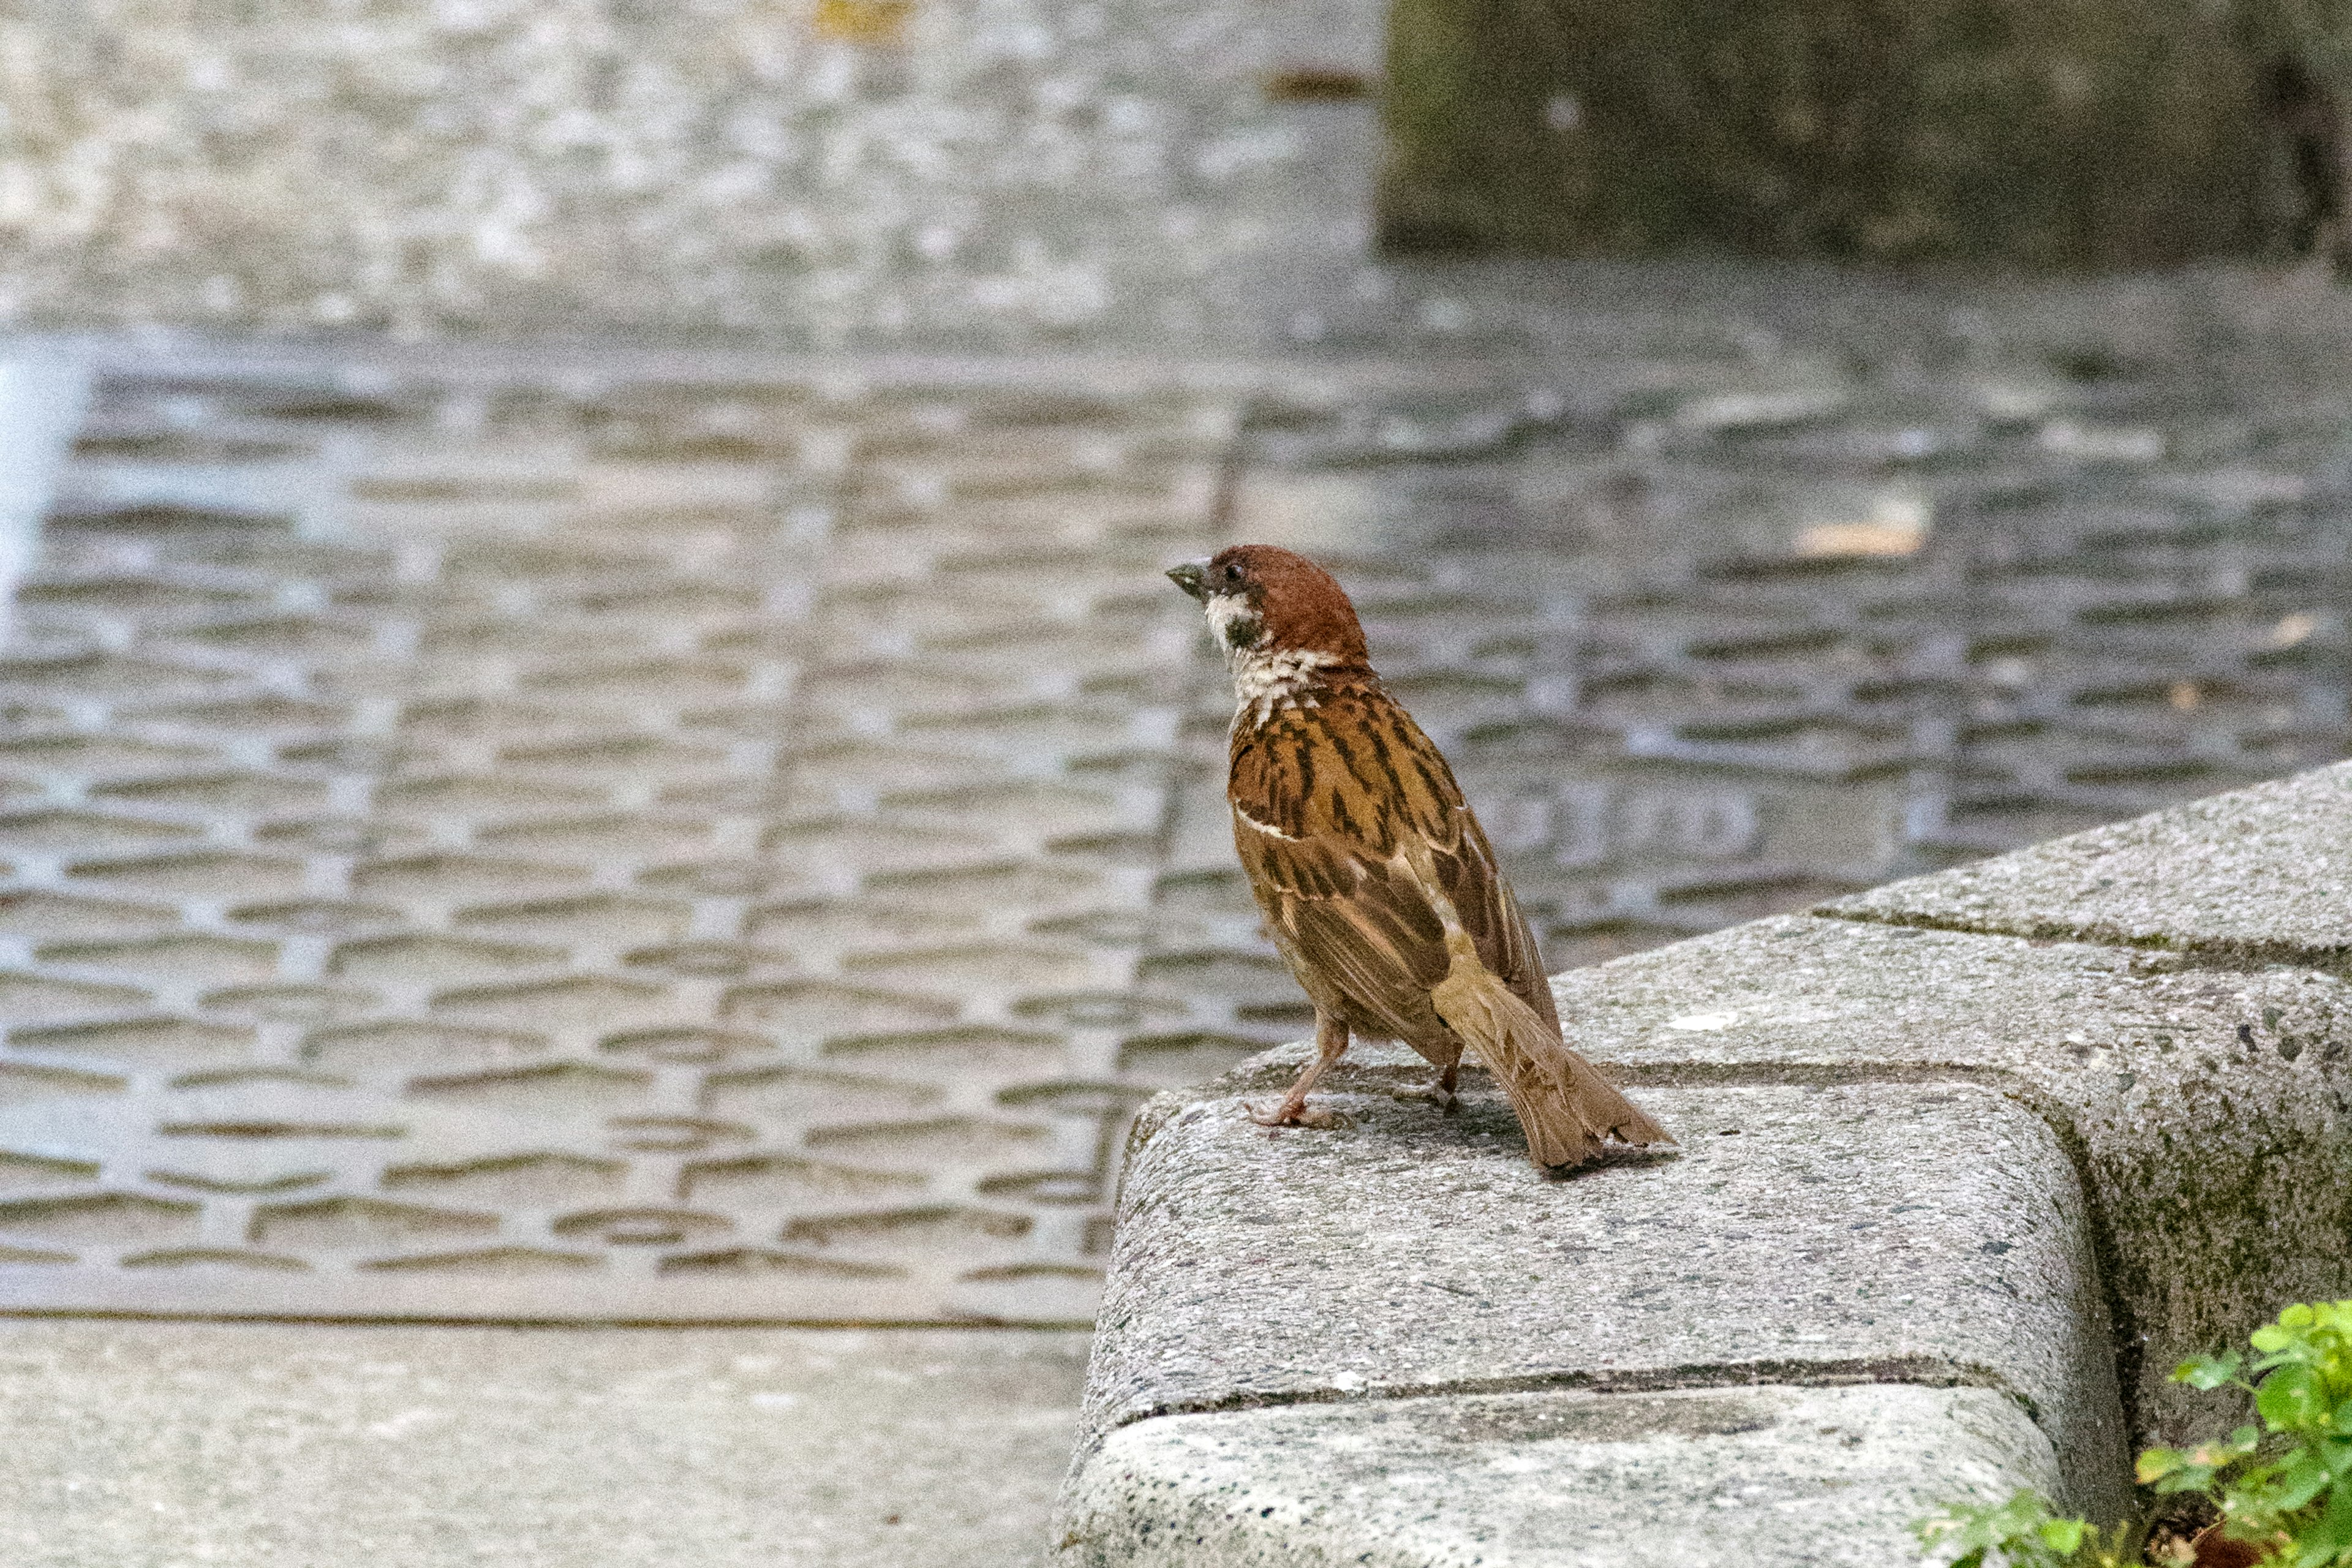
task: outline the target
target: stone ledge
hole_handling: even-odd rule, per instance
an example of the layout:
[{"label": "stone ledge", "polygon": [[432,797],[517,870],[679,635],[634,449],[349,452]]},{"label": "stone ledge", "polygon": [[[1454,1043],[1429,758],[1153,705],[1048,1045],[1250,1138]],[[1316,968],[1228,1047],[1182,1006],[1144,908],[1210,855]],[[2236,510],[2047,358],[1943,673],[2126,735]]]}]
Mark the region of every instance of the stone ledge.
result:
[{"label": "stone ledge", "polygon": [[1691,1563],[1738,1563],[1758,1568],[1882,1568],[1911,1559],[1910,1523],[1960,1487],[1998,1494],[2023,1485],[2055,1489],[2059,1469],[2047,1439],[2011,1399],[1983,1388],[1762,1386],[1626,1395],[1562,1393],[1419,1398],[1168,1417],[1118,1430],[1063,1499],[1071,1563],[1201,1568],[1282,1563],[1444,1568],[1505,1563],[1559,1568],[1688,1568]]},{"label": "stone ledge", "polygon": [[1526,1164],[1507,1104],[1482,1079],[1454,1118],[1391,1092],[1410,1052],[1370,1050],[1364,1068],[1333,1074],[1329,1104],[1355,1123],[1338,1132],[1269,1135],[1246,1118],[1247,1097],[1286,1075],[1286,1064],[1227,1079],[1138,1133],[1088,1384],[1087,1432],[1098,1433],[1148,1415],[1277,1402],[1551,1386],[1654,1389],[1729,1383],[1892,1381],[1991,1386],[2035,1411],[2084,1491],[2094,1495],[2124,1464],[2123,1437],[2086,1225],[2067,1157],[2041,1119],[1976,1084],[1654,1089],[1644,1103],[1684,1140],[1680,1156],[1628,1160],[1562,1183]]},{"label": "stone ledge", "polygon": [[1892,884],[1821,907],[1821,914],[1906,925],[2205,952],[2252,963],[2288,963],[2342,970],[2352,961],[2352,762],[2197,801],[2176,809],[2095,829],[1972,866]]},{"label": "stone ledge", "polygon": [[2072,1154],[2089,1207],[2132,1425],[2144,1441],[2183,1439],[2218,1405],[2167,1379],[2179,1357],[2238,1339],[2289,1300],[2342,1293],[2352,1279],[2340,1239],[2352,1232],[2347,1105],[2352,1103],[2352,984],[2306,968],[2209,966],[2197,956],[1786,916],[1559,977],[1554,988],[1580,1047],[1625,1082],[1681,1085],[1927,1080],[1979,1083],[2042,1115]]},{"label": "stone ledge", "polygon": [[[1136,1129],[1081,1443],[1064,1501],[1062,1548],[1073,1563],[1596,1563],[1570,1534],[1480,1537],[1462,1509],[1415,1496],[1486,1498],[1498,1456],[1632,1521],[1606,1562],[1758,1563],[1751,1533],[1709,1533],[1674,1506],[1638,1507],[1594,1440],[1493,1453],[1423,1443],[1381,1410],[1504,1397],[1622,1399],[1749,1383],[1792,1390],[1863,1383],[1896,1415],[1865,1438],[1884,1510],[1862,1525],[1832,1507],[1794,1509],[1788,1562],[1842,1562],[1851,1531],[1889,1532],[1947,1497],[2032,1482],[2097,1515],[2125,1507],[2128,1443],[2177,1436],[2203,1419],[2197,1398],[2164,1381],[2177,1357],[2242,1333],[2287,1299],[2351,1290],[2352,985],[2327,970],[2329,907],[2318,907],[2349,771],[2340,768],[2045,847],[1972,872],[2022,922],[2048,877],[2109,898],[2123,945],[1923,928],[1904,916],[1949,879],[1926,879],[1815,917],[1780,917],[1556,980],[1572,1038],[1682,1137],[1679,1153],[1629,1157],[1561,1182],[1528,1169],[1500,1098],[1475,1077],[1458,1119],[1406,1097],[1427,1069],[1400,1050],[1360,1051],[1329,1081],[1348,1128],[1268,1135],[1242,1115],[1244,1099],[1276,1093],[1300,1053],[1272,1052],[1218,1082],[1153,1102]],[[2004,1401],[2049,1447],[2047,1464],[1938,1447],[1907,1400]],[[1720,1458],[1780,1502],[1803,1496],[1785,1468],[1725,1436]],[[2101,861],[2149,883],[2146,897],[2099,886]],[[1345,1509],[1326,1505],[1332,1466],[1352,1478]]]}]

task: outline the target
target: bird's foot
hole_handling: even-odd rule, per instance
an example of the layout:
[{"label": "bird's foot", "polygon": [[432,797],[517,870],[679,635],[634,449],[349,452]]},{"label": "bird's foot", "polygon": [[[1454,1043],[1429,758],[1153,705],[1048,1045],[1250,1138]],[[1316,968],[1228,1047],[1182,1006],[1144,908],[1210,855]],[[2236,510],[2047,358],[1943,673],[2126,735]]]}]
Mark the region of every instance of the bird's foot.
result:
[{"label": "bird's foot", "polygon": [[1270,1113],[1254,1110],[1249,1112],[1250,1121],[1267,1128],[1296,1127],[1326,1130],[1349,1125],[1348,1119],[1329,1110],[1307,1104],[1303,1100],[1296,1102],[1286,1100]]}]

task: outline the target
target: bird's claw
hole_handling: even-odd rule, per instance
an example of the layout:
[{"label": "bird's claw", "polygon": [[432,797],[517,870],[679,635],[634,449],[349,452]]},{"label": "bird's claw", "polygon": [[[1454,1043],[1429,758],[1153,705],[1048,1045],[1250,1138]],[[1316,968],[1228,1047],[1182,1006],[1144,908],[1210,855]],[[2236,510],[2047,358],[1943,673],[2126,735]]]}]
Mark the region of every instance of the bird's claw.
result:
[{"label": "bird's claw", "polygon": [[1433,1105],[1441,1113],[1448,1115],[1457,1114],[1461,1109],[1459,1095],[1439,1083],[1432,1083],[1418,1088],[1392,1089],[1393,1098],[1402,1101],[1423,1101]]},{"label": "bird's claw", "polygon": [[1328,1130],[1350,1125],[1348,1119],[1329,1110],[1304,1104],[1293,1105],[1286,1102],[1269,1113],[1252,1110],[1248,1118],[1255,1124],[1270,1128],[1291,1127]]}]

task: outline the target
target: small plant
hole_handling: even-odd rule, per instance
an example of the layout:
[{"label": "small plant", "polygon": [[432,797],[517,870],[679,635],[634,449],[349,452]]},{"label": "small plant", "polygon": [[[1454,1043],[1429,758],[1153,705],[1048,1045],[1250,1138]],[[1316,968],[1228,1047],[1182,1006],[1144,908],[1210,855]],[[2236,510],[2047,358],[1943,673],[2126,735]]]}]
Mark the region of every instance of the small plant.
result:
[{"label": "small plant", "polygon": [[2250,1337],[2256,1357],[2249,1363],[2238,1353],[2189,1361],[2176,1372],[2175,1378],[2204,1390],[2233,1385],[2252,1394],[2259,1425],[2242,1426],[2223,1442],[2192,1450],[2152,1449],[2140,1456],[2137,1479],[2158,1493],[2195,1492],[2210,1498],[2221,1510],[2227,1536],[2265,1548],[2263,1562],[2284,1568],[2326,1568],[2352,1563],[2352,1300],[2292,1306]]},{"label": "small plant", "polygon": [[[2256,1421],[2238,1427],[2226,1439],[2190,1449],[2150,1448],[2137,1461],[2137,1479],[2159,1496],[2193,1495],[2217,1508],[2221,1521],[2183,1563],[2256,1563],[2263,1568],[2352,1568],[2352,1300],[2293,1305],[2251,1336],[2252,1361],[2238,1352],[2186,1361],[2173,1379],[2201,1390],[2237,1387],[2251,1396]],[[2039,1495],[2026,1490],[1998,1505],[1956,1505],[1917,1527],[1924,1546],[1958,1550],[1951,1568],[2115,1568],[2137,1560],[2147,1525],[2124,1525],[2104,1535],[2081,1520],[2054,1517]]]},{"label": "small plant", "polygon": [[1916,1530],[1924,1547],[1958,1547],[1950,1568],[2116,1568],[2130,1563],[2137,1533],[2130,1525],[2119,1525],[2109,1538],[2103,1538],[2084,1520],[2053,1516],[2045,1500],[2032,1490],[2021,1490],[2001,1504],[1953,1504],[1943,1514],[1921,1522]]}]

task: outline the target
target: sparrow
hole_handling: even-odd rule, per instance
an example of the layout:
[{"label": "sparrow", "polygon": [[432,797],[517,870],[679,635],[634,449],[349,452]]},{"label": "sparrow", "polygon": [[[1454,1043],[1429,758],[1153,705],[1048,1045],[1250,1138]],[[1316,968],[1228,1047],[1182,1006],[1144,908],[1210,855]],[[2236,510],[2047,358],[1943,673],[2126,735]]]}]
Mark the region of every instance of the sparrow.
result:
[{"label": "sparrow", "polygon": [[1253,543],[1169,569],[1168,576],[1200,603],[1229,666],[1236,704],[1229,736],[1228,800],[1236,850],[1272,939],[1316,1008],[1316,1054],[1274,1111],[1252,1116],[1268,1126],[1330,1126],[1337,1119],[1307,1104],[1308,1092],[1356,1037],[1402,1040],[1438,1068],[1430,1097],[1450,1110],[1465,1048],[1503,1085],[1539,1168],[1586,1164],[1610,1138],[1637,1145],[1674,1141],[1567,1045],[1530,928],[1444,756],[1373,672],[1356,610],[1336,580],[1303,555]]}]

